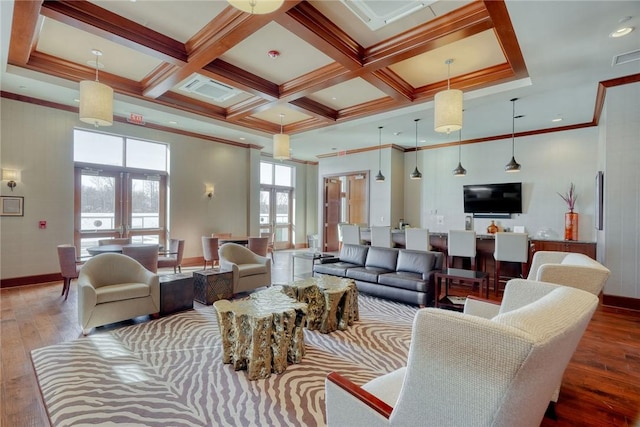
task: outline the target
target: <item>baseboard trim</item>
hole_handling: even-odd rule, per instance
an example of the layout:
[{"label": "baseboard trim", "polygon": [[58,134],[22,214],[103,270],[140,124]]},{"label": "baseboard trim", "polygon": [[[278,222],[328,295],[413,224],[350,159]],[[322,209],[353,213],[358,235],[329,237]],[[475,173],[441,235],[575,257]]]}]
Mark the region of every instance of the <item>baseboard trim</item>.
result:
[{"label": "baseboard trim", "polygon": [[640,311],[640,299],[619,296],[609,295],[604,294],[603,297],[603,305],[615,307]]},{"label": "baseboard trim", "polygon": [[0,279],[0,288],[7,288],[19,286],[38,284],[50,282],[60,281],[64,280],[60,273],[50,273],[48,274],[19,277],[14,278]]}]

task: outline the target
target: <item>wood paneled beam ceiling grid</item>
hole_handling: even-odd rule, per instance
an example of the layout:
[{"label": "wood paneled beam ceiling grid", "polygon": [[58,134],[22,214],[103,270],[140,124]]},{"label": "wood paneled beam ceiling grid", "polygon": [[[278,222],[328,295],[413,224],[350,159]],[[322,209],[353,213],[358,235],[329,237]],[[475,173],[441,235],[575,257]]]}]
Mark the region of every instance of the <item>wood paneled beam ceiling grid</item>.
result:
[{"label": "wood paneled beam ceiling grid", "polygon": [[[406,106],[413,102],[429,102],[436,93],[446,87],[446,81],[415,88],[387,67],[396,63],[493,28],[506,58],[506,63],[452,78],[450,86],[464,90],[477,89],[500,82],[526,77],[527,71],[504,2],[500,1],[477,1],[365,49],[306,1],[287,0],[281,9],[269,15],[249,15],[229,6],[220,14],[184,44],[86,1],[47,0],[43,1],[15,1],[11,42],[8,56],[10,64],[74,81],[92,78],[94,69],[35,51],[39,14],[164,61],[140,82],[101,72],[101,81],[113,87],[117,92],[218,120],[226,121],[270,133],[280,132],[280,124],[256,118],[252,115],[279,105],[285,105],[312,117],[286,126],[284,131],[291,134]],[[220,59],[222,55],[273,20],[334,60],[331,64],[279,85],[241,69]],[[247,92],[254,96],[225,109],[175,93],[169,90],[194,73],[198,73]],[[359,77],[384,92],[386,97],[339,110],[333,109],[309,98],[311,94]]]}]

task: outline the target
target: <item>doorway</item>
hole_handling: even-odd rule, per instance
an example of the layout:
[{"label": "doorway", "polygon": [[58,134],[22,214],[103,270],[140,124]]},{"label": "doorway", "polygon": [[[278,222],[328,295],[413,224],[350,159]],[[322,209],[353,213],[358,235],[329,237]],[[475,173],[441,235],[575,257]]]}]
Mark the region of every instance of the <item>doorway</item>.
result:
[{"label": "doorway", "polygon": [[368,200],[369,188],[369,175],[367,171],[324,177],[323,198],[323,251],[339,251],[339,229],[340,223],[346,223],[368,225],[369,221],[369,204]]}]

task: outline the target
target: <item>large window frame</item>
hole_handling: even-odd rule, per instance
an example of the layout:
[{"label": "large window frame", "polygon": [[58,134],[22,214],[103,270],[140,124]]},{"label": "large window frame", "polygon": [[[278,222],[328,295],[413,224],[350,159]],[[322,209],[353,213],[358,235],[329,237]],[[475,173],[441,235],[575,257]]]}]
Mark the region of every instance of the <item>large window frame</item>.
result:
[{"label": "large window frame", "polygon": [[[81,257],[87,255],[86,248],[98,244],[98,239],[129,237],[133,243],[157,243],[162,247],[166,242],[167,237],[168,153],[168,145],[153,141],[146,142],[166,146],[164,170],[151,170],[127,167],[127,139],[138,143],[146,141],[136,138],[118,137],[122,142],[122,165],[110,165],[75,161],[74,168],[75,199],[74,204],[74,244],[79,249]],[[91,224],[96,228],[87,227],[87,214],[82,212],[83,179],[90,179],[91,176],[105,178],[109,184],[113,186],[111,211],[101,217],[99,213]],[[134,208],[141,199],[134,199],[136,193],[134,189],[143,187],[146,193],[153,193],[151,199],[157,208],[157,213],[146,215],[134,212]],[[100,135],[106,135],[108,140],[113,140],[115,135],[96,133],[90,137],[100,138]],[[83,132],[90,132],[83,129],[77,129]]]},{"label": "large window frame", "polygon": [[[273,236],[274,249],[288,249],[294,246],[293,241],[294,219],[293,215],[295,202],[294,197],[295,168],[290,166],[267,162],[261,162],[259,211],[260,219],[260,234]],[[286,200],[286,212],[281,212],[282,204]],[[288,170],[288,176],[282,174]]]}]

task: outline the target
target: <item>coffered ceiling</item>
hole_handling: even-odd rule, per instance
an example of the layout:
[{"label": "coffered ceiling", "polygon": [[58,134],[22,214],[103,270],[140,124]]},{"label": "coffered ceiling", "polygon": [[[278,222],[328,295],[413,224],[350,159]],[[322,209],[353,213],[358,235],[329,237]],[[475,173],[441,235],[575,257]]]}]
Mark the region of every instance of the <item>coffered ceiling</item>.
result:
[{"label": "coffered ceiling", "polygon": [[[446,141],[452,136],[432,134],[432,97],[447,86],[447,59],[454,59],[450,69],[451,87],[465,91],[465,131],[467,135],[467,117],[484,103],[501,101],[499,120],[510,125],[509,98],[518,93],[531,96],[530,109],[537,108],[534,94],[570,88],[558,88],[543,77],[581,71],[552,69],[566,64],[543,63],[534,47],[544,49],[552,59],[562,50],[572,57],[571,46],[548,37],[558,34],[557,19],[573,11],[584,19],[584,28],[565,27],[568,43],[574,43],[574,32],[595,30],[589,21],[609,19],[601,37],[604,41],[621,14],[638,23],[638,2],[614,2],[392,1],[376,0],[286,1],[278,11],[263,16],[240,12],[221,0],[194,1],[11,1],[12,9],[3,4],[2,24],[12,23],[7,37],[3,28],[3,47],[9,48],[3,59],[3,92],[30,96],[72,106],[78,81],[96,77],[91,49],[101,50],[99,79],[116,91],[116,115],[126,118],[131,113],[143,114],[148,123],[262,146],[270,153],[270,135],[280,132],[281,119],[286,133],[292,134],[293,156],[310,161],[333,151],[371,146],[378,124],[388,123],[390,143],[412,146],[412,117],[425,118],[424,144]],[[636,63],[607,74],[599,71],[582,83],[591,93],[590,112],[593,116],[598,80],[640,72]],[[373,31],[349,6],[355,4],[382,27]],[[489,128],[468,134],[482,138],[505,131],[503,127]],[[556,113],[548,103],[546,114],[571,116],[567,106]],[[588,9],[569,7],[563,3],[582,4]],[[536,84],[539,70],[540,86],[534,91],[527,89]],[[639,40],[635,31],[628,50]],[[335,135],[355,139],[351,145]],[[386,25],[376,13],[383,15],[392,22]],[[611,53],[627,47],[608,47]],[[583,113],[573,124],[586,121]],[[394,20],[395,11],[407,15]]]}]

